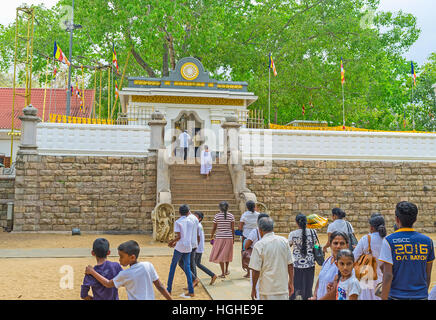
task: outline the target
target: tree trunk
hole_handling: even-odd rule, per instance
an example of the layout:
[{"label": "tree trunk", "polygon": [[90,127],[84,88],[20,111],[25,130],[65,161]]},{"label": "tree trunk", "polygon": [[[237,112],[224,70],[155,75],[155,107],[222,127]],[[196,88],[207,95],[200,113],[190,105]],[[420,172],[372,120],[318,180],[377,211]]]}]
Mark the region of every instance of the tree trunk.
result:
[{"label": "tree trunk", "polygon": [[167,37],[166,38],[168,42],[169,53],[170,63],[171,69],[174,70],[175,68],[176,63],[175,62],[175,54],[173,42],[173,37],[171,34],[167,33]]},{"label": "tree trunk", "polygon": [[163,58],[162,69],[162,73],[163,77],[167,77],[169,76],[168,61],[168,46],[165,40],[163,43]]},{"label": "tree trunk", "polygon": [[134,47],[132,47],[132,53],[135,59],[140,66],[147,72],[149,77],[156,78],[156,75],[154,71],[142,58],[136,51]]}]

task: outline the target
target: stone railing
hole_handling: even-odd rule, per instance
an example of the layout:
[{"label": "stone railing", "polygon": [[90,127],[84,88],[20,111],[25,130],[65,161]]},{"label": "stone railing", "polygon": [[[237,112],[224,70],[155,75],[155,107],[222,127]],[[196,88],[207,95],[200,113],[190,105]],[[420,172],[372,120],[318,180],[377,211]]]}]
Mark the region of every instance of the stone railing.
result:
[{"label": "stone railing", "polygon": [[361,160],[384,161],[436,161],[436,134],[424,133],[367,132],[300,130],[274,130],[246,129],[242,128],[240,131],[243,160],[250,160]]},{"label": "stone railing", "polygon": [[42,155],[72,155],[95,156],[144,156],[148,154],[148,149],[150,145],[150,128],[147,126],[105,125],[81,124],[43,123],[37,124],[37,139],[38,153]]}]

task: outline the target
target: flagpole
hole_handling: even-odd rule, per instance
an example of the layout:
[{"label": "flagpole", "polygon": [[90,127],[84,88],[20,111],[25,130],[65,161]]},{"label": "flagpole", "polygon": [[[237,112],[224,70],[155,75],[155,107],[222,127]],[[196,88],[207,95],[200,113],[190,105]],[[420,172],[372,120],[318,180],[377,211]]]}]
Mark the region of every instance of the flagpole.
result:
[{"label": "flagpole", "polygon": [[271,66],[269,66],[269,83],[268,98],[268,122],[270,128],[270,78],[271,70]]},{"label": "flagpole", "polygon": [[345,109],[344,104],[345,106],[344,91],[344,86],[342,83],[342,89],[343,105],[343,126],[345,129]]},{"label": "flagpole", "polygon": [[413,131],[415,131],[415,105],[413,103],[413,89],[414,85],[412,82],[412,91],[411,102],[413,106],[413,112],[412,116],[413,122]]}]

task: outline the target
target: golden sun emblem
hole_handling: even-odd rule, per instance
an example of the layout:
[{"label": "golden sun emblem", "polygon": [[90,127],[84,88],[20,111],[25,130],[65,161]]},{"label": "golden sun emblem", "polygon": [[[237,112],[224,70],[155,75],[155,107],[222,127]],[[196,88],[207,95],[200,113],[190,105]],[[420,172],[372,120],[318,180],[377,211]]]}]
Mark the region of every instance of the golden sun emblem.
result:
[{"label": "golden sun emblem", "polygon": [[186,62],[181,68],[181,74],[184,79],[189,80],[193,80],[197,78],[199,74],[199,70],[197,66],[193,63],[189,62]]}]

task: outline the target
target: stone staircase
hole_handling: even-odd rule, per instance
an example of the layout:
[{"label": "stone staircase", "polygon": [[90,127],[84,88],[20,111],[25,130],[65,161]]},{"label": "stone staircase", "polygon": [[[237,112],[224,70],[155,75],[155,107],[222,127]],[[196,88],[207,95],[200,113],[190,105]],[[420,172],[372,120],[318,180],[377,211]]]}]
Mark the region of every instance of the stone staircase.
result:
[{"label": "stone staircase", "polygon": [[235,216],[235,231],[238,225],[241,214],[238,208],[238,204],[233,191],[233,187],[231,178],[227,164],[217,164],[213,165],[212,173],[207,180],[205,176],[200,174],[200,164],[176,164],[170,166],[170,177],[172,202],[175,210],[176,220],[179,216],[178,210],[181,204],[188,204],[192,213],[195,211],[202,211],[204,215],[203,225],[206,239],[209,240],[215,214],[219,212],[219,203],[226,200],[229,204],[229,212]]}]

